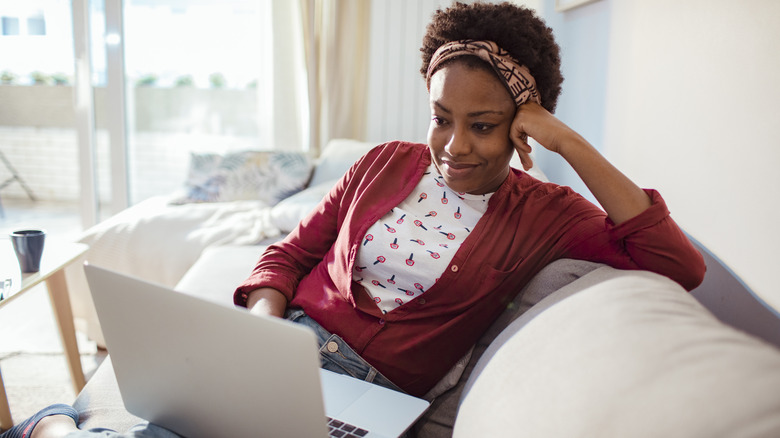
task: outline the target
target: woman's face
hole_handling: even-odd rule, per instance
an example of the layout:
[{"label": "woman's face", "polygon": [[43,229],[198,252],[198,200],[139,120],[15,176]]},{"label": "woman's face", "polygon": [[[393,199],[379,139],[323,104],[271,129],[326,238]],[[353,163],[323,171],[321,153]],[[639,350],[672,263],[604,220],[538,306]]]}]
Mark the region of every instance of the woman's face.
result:
[{"label": "woman's face", "polygon": [[432,155],[433,162],[449,187],[455,191],[473,194],[483,194],[496,191],[508,175],[509,165],[514,149],[509,138],[509,132],[515,113],[515,105],[506,88],[495,74],[485,69],[470,66],[456,60],[444,66],[430,78],[430,101],[432,118],[428,133],[428,145]]}]

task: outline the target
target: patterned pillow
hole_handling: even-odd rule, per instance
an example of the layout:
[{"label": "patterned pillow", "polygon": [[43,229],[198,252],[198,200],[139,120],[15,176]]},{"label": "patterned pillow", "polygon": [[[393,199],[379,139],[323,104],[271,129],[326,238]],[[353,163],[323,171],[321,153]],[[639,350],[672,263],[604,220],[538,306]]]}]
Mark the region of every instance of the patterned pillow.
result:
[{"label": "patterned pillow", "polygon": [[313,164],[307,154],[296,152],[254,151],[241,151],[223,155],[215,154],[191,154],[190,166],[186,185],[187,195],[172,202],[178,204],[198,202],[219,202],[243,200],[260,200],[272,205],[304,188],[311,175]]}]

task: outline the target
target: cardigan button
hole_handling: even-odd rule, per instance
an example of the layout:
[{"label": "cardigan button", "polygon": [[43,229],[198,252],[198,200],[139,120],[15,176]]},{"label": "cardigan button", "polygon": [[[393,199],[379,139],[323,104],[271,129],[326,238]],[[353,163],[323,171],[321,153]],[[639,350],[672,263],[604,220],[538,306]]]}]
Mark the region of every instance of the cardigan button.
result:
[{"label": "cardigan button", "polygon": [[425,298],[419,298],[418,300],[419,304],[423,304],[422,305],[426,304],[426,302]]},{"label": "cardigan button", "polygon": [[386,321],[383,319],[379,319],[378,323],[381,325],[384,325]]},{"label": "cardigan button", "polygon": [[459,269],[457,265],[452,265],[451,267],[451,271],[454,272],[458,272]]}]

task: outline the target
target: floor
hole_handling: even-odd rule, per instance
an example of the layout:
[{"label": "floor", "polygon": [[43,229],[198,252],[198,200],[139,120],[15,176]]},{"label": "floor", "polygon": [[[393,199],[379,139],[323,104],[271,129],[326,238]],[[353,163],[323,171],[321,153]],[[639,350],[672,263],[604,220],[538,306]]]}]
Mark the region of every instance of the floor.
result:
[{"label": "floor", "polygon": [[[17,422],[27,418],[42,408],[54,403],[71,403],[77,395],[72,385],[45,286],[40,285],[0,310],[0,369],[5,385],[13,419]],[[12,230],[26,228],[38,228],[47,230],[47,237],[73,241],[81,232],[81,223],[78,213],[79,205],[72,203],[57,203],[19,199],[2,199],[3,214],[0,218],[0,238],[6,238]],[[80,333],[77,334],[83,369],[88,379],[105,357],[105,352],[97,349],[96,345]]]}]

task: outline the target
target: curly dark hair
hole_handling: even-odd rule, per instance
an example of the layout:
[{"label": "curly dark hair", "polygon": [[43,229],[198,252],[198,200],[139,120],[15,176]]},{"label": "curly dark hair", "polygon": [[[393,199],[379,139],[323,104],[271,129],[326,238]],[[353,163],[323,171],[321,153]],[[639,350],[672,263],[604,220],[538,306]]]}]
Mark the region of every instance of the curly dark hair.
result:
[{"label": "curly dark hair", "polygon": [[522,65],[527,67],[535,79],[543,106],[552,113],[555,109],[563,80],[560,68],[560,49],[553,37],[552,30],[532,10],[506,2],[500,4],[482,3],[469,4],[458,2],[448,8],[436,10],[427,28],[421,49],[423,63],[420,71],[425,78],[433,53],[446,42],[468,39],[493,41],[513,56]]}]

